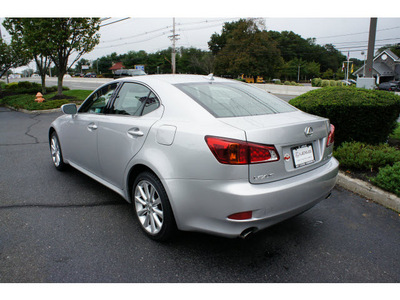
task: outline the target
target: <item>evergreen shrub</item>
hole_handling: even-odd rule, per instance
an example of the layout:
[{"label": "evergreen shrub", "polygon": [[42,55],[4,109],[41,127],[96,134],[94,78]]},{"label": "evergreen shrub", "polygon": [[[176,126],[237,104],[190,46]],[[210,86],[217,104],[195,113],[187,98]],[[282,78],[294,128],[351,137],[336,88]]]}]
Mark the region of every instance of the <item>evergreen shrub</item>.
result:
[{"label": "evergreen shrub", "polygon": [[326,87],[326,88],[314,90],[292,99],[289,103],[303,111],[312,114],[328,118],[336,126],[335,135],[335,144],[339,145],[344,142],[349,141],[357,141],[370,144],[377,144],[386,142],[389,136],[397,126],[397,122],[400,112],[400,96],[394,94],[386,91],[370,90],[351,87]]}]

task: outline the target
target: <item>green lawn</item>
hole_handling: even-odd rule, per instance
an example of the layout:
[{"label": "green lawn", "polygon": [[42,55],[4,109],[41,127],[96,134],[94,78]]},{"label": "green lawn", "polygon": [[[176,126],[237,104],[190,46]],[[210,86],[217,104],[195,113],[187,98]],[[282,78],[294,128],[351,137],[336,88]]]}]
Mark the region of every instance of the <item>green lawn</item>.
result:
[{"label": "green lawn", "polygon": [[51,100],[56,94],[56,92],[51,93],[44,95],[45,100],[43,103],[39,103],[35,102],[36,95],[29,94],[25,94],[9,96],[0,99],[0,104],[5,104],[9,106],[13,107],[17,109],[38,110],[42,110],[58,108],[64,104],[73,102],[79,104],[93,91],[89,90],[69,90],[67,91],[63,91],[63,95],[70,97],[74,97],[70,99]]}]

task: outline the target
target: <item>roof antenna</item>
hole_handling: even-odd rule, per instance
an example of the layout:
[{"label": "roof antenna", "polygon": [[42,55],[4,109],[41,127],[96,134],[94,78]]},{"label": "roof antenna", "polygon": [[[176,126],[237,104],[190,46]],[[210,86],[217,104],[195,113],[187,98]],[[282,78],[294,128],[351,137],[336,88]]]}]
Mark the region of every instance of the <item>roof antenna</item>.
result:
[{"label": "roof antenna", "polygon": [[213,73],[211,73],[205,78],[211,81],[214,81],[214,77]]}]

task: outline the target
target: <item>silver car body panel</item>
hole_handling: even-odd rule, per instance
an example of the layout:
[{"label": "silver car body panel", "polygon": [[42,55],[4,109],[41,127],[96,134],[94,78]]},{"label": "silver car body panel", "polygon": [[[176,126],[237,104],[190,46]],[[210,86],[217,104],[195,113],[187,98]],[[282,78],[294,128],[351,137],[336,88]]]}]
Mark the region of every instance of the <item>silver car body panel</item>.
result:
[{"label": "silver car body panel", "polygon": [[[65,162],[110,188],[130,202],[129,172],[136,166],[143,165],[153,171],[161,181],[168,195],[178,228],[184,230],[201,231],[231,237],[237,236],[245,229],[251,227],[262,229],[308,209],[327,196],[335,185],[339,164],[332,156],[332,147],[325,147],[330,126],[327,119],[306,114],[298,110],[292,112],[249,117],[227,118],[216,118],[172,84],[209,81],[206,76],[151,75],[132,78],[122,78],[115,82],[135,82],[145,85],[154,92],[160,102],[160,107],[148,114],[140,117],[100,114],[79,113],[75,115],[64,115],[55,120],[51,126],[58,134]],[[276,162],[246,165],[229,165],[218,163],[205,141],[207,135],[223,137],[275,146],[281,159]],[[312,164],[295,169],[292,162],[282,159],[296,145],[313,144],[316,159]],[[232,213],[253,210],[253,218],[242,222],[226,218]],[[311,137],[304,135],[305,127],[312,127],[313,133]],[[215,82],[233,82],[227,80],[215,78]],[[275,175],[261,177],[271,173]]]}]

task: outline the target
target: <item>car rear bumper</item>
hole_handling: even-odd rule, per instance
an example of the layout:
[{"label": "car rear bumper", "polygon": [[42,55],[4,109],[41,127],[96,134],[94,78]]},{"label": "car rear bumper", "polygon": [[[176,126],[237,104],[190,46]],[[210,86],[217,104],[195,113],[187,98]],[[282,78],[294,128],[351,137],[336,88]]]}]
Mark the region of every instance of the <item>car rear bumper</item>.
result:
[{"label": "car rear bumper", "polygon": [[[170,179],[163,182],[169,196],[174,213],[178,228],[185,231],[199,231],[227,237],[236,237],[249,228],[260,230],[296,215],[305,211],[327,197],[335,185],[338,172],[339,163],[335,158],[331,158],[329,162],[314,170],[286,179],[270,183],[260,184],[252,184],[245,180],[220,181],[210,180]],[[252,218],[247,220],[231,220],[226,217],[232,214],[246,211],[253,211]]]}]

